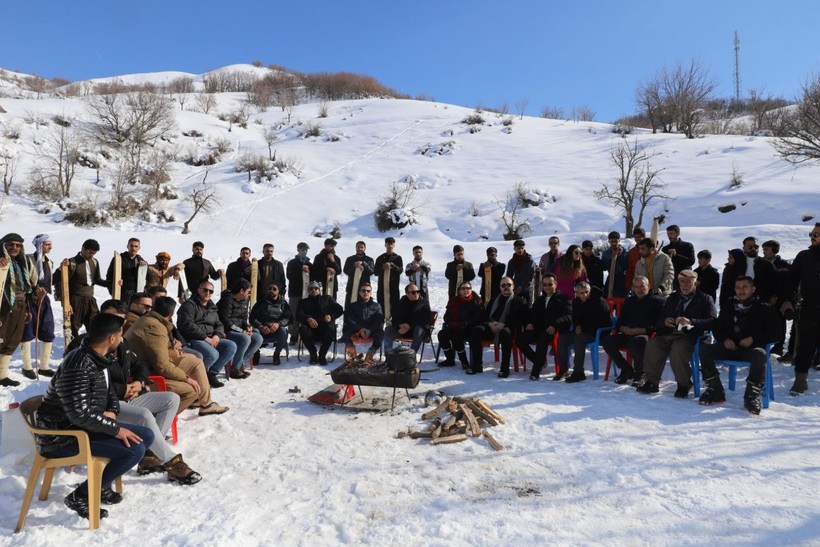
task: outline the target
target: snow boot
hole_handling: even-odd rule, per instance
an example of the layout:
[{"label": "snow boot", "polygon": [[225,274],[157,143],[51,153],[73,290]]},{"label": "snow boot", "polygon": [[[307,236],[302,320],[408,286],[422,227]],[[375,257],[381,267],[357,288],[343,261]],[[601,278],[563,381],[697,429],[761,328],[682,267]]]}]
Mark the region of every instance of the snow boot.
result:
[{"label": "snow boot", "polygon": [[614,380],[615,383],[621,385],[625,384],[631,379],[635,378],[634,369],[630,366],[622,368],[618,376]]},{"label": "snow boot", "polygon": [[744,396],[744,408],[751,413],[755,415],[759,415],[762,409],[761,396],[763,385],[747,381],[747,387]]},{"label": "snow boot", "polygon": [[709,378],[704,378],[704,383],[706,384],[706,388],[700,396],[699,401],[699,405],[710,405],[726,402],[725,392],[719,377],[717,374]]},{"label": "snow boot", "polygon": [[659,386],[657,382],[649,381],[651,380],[647,380],[637,388],[637,392],[645,394],[651,394],[659,392]]},{"label": "snow boot", "polygon": [[440,364],[441,367],[451,367],[455,366],[455,349],[451,346],[446,348],[442,348],[445,358]]},{"label": "snow boot", "polygon": [[[87,519],[89,518],[89,501],[87,492],[81,492],[80,488],[78,487],[64,499],[65,505],[70,509],[76,512],[80,516]],[[99,512],[100,519],[108,517],[108,511],[100,507]]]},{"label": "snow boot", "polygon": [[273,365],[277,366],[281,364],[281,350],[280,348],[276,348],[275,352],[274,352],[272,365]]},{"label": "snow boot", "polygon": [[202,479],[201,475],[193,470],[184,462],[181,454],[178,454],[168,462],[164,466],[167,473],[168,480],[183,485],[192,485],[198,483]]},{"label": "snow boot", "polygon": [[463,350],[461,350],[457,352],[459,360],[463,369],[467,370],[471,368],[469,362],[468,357],[465,350],[461,349]]},{"label": "snow boot", "polygon": [[586,375],[583,368],[579,369],[576,368],[565,380],[566,383],[575,383],[580,382],[586,380]]},{"label": "snow boot", "polygon": [[808,372],[801,373],[795,372],[795,379],[793,385],[790,390],[790,395],[794,396],[799,395],[805,393],[808,389],[808,382],[807,384]]}]

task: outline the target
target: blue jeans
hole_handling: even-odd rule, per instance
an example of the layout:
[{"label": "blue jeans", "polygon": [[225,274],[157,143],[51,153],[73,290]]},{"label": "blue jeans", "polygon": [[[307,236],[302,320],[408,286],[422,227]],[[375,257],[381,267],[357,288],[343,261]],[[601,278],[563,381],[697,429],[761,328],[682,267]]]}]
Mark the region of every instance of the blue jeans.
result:
[{"label": "blue jeans", "polygon": [[[154,441],[154,433],[147,427],[124,423],[120,423],[121,426],[132,431],[142,439],[142,444],[131,443],[128,448],[123,441],[107,434],[89,432],[91,452],[94,456],[109,458],[110,462],[104,468],[101,482],[102,488],[108,487],[117,478],[139,463],[143,459],[146,450]],[[43,455],[47,457],[65,457],[74,455],[79,452],[76,442],[72,437],[72,443]],[[83,493],[88,494],[88,485],[86,480],[77,488]]]},{"label": "blue jeans", "polygon": [[273,343],[275,348],[281,351],[286,348],[288,340],[288,327],[280,327],[275,333],[263,336],[264,343]]},{"label": "blue jeans", "polygon": [[247,365],[249,361],[262,345],[263,341],[263,337],[257,329],[253,329],[252,335],[249,335],[243,332],[229,331],[227,332],[228,339],[234,342],[236,346],[236,350],[232,360],[232,370],[235,371],[241,367]]},{"label": "blue jeans", "polygon": [[215,348],[203,340],[196,340],[188,341],[187,344],[190,348],[196,350],[202,354],[206,370],[210,374],[216,374],[225,369],[226,364],[236,355],[236,343],[226,338],[220,338],[219,342]]}]

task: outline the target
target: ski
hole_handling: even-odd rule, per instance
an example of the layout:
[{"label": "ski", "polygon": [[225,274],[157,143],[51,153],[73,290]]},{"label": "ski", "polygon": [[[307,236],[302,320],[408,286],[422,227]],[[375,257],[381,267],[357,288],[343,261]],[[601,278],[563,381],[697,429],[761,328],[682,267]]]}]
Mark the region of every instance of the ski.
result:
[{"label": "ski", "polygon": [[356,268],[355,271],[352,284],[353,284],[352,289],[350,295],[350,304],[354,303],[358,298],[358,294],[359,288],[361,281],[362,269]]},{"label": "ski", "polygon": [[115,251],[114,254],[114,276],[112,282],[112,291],[111,289],[112,298],[116,300],[121,300],[121,287],[120,283],[122,279],[122,260],[119,252]]},{"label": "ski", "polygon": [[179,284],[181,291],[180,303],[185,301],[190,298],[191,298],[192,294],[188,286],[187,279],[185,272],[185,267],[184,263],[180,263],[180,264],[176,266],[179,270]]},{"label": "ski", "polygon": [[257,259],[252,259],[250,277],[251,275],[251,291],[250,296],[249,311],[257,301],[258,297],[259,287],[258,289],[259,272],[259,268]]},{"label": "ski", "polygon": [[484,305],[487,306],[491,300],[492,290],[492,267],[488,262],[484,267],[484,278],[485,282],[484,291]]},{"label": "ski", "polygon": [[310,282],[309,277],[309,272],[302,271],[302,294],[301,298],[303,299],[307,298],[308,294],[308,286]]},{"label": "ski", "polygon": [[390,285],[391,269],[386,269],[384,275],[384,300],[385,298],[384,315],[385,323],[390,324],[392,319],[391,314],[391,287]]},{"label": "ski", "polygon": [[64,323],[63,327],[64,337],[64,347],[68,347],[73,338],[70,321],[71,313],[72,311],[70,303],[69,286],[69,265],[64,263],[61,267],[61,296],[63,311],[63,319]]},{"label": "ski", "polygon": [[617,259],[617,248],[612,251],[611,267],[610,267],[608,281],[608,287],[607,292],[609,298],[614,297],[613,290],[614,292],[615,271]]},{"label": "ski", "polygon": [[334,292],[334,285],[335,275],[333,271],[328,271],[326,278],[326,294],[332,297]]},{"label": "ski", "polygon": [[2,300],[5,296],[5,286],[8,275],[9,270],[11,266],[11,258],[5,266],[0,266],[0,304],[1,306]]},{"label": "ski", "polygon": [[138,268],[137,277],[137,283],[136,292],[142,292],[145,290],[148,267],[148,264],[144,265],[140,265]]}]

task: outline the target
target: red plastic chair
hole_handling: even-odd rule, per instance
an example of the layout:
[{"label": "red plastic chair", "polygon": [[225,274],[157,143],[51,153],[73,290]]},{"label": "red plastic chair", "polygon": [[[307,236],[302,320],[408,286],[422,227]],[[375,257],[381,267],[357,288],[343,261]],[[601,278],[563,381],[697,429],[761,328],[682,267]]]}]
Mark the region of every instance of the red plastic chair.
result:
[{"label": "red plastic chair", "polygon": [[[427,342],[433,348],[433,352],[437,355],[434,347],[433,346],[433,340],[432,336],[438,316],[438,311],[431,311],[426,335],[422,342],[418,359],[418,363],[423,360],[424,352]],[[411,344],[413,341],[413,337],[399,336],[395,340],[404,343]]]},{"label": "red plastic chair", "polygon": [[[162,392],[168,391],[166,382],[164,377],[155,375],[153,375],[148,377],[149,381],[153,381],[157,385],[157,389]],[[175,416],[173,421],[171,425],[172,443],[174,445],[176,445],[178,441],[178,430],[177,428],[178,416]]]},{"label": "red plastic chair", "polygon": [[[551,345],[552,350],[554,358],[555,366],[555,373],[558,374],[560,373],[561,369],[560,365],[558,361],[558,345],[559,333],[556,332],[556,334],[553,338]],[[516,338],[514,341],[514,351],[520,358],[524,370],[526,373],[526,364],[527,360],[523,353],[518,347]],[[515,370],[518,371],[517,364]],[[514,360],[517,362],[518,359]]]}]

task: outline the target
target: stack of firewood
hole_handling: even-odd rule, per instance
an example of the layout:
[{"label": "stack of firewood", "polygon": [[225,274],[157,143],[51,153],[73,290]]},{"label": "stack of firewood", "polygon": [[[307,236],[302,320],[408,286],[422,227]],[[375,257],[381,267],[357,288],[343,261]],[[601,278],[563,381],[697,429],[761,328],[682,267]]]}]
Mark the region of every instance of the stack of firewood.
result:
[{"label": "stack of firewood", "polygon": [[484,428],[506,423],[506,420],[485,403],[477,398],[448,397],[443,403],[422,415],[422,420],[434,420],[422,431],[412,430],[398,432],[398,438],[408,437],[413,439],[424,438],[431,438],[434,445],[454,443],[467,440],[468,436],[477,437],[482,437],[496,450],[502,450],[503,446],[495,440],[489,432]]}]

